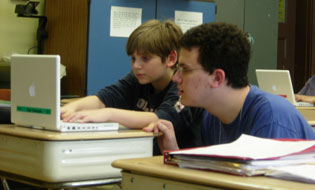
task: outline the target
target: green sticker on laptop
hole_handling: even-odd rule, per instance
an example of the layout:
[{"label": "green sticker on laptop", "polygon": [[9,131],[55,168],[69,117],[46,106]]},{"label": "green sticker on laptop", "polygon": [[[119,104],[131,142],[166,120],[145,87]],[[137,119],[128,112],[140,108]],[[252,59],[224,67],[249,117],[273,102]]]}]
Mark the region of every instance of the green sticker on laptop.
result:
[{"label": "green sticker on laptop", "polygon": [[17,111],[20,112],[26,112],[30,113],[45,114],[50,115],[51,113],[51,109],[42,108],[30,107],[21,106],[17,106]]}]

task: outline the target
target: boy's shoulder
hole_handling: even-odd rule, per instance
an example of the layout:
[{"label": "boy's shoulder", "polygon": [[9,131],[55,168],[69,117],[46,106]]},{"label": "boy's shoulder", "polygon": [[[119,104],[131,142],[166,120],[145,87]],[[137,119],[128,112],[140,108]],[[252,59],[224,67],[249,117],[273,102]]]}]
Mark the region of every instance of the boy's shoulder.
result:
[{"label": "boy's shoulder", "polygon": [[297,110],[295,108],[289,101],[282,97],[277,95],[262,91],[262,90],[255,86],[251,86],[250,92],[249,93],[245,101],[245,102],[244,106],[248,107],[252,110],[270,111],[275,112],[287,112],[291,110],[293,113]]},{"label": "boy's shoulder", "polygon": [[177,84],[172,81],[168,82],[170,83],[158,94],[172,94],[178,96],[178,91]]}]

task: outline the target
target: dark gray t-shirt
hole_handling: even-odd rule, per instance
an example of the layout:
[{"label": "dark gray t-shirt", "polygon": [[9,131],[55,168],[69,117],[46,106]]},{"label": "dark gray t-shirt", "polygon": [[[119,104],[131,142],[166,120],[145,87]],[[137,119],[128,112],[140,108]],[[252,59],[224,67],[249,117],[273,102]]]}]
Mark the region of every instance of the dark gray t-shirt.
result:
[{"label": "dark gray t-shirt", "polygon": [[309,79],[304,86],[298,93],[299,94],[304,95],[315,96],[315,76],[314,76],[310,78]]},{"label": "dark gray t-shirt", "polygon": [[[154,87],[150,84],[143,85],[139,83],[137,79],[131,71],[126,76],[119,80],[114,84],[101,89],[96,95],[107,107],[111,107],[139,111],[153,112],[161,119],[169,120],[173,123],[177,140],[180,148],[185,148],[198,146],[201,142],[200,125],[198,124],[201,119],[196,119],[195,115],[199,115],[200,111],[196,108],[184,108],[180,115],[174,106],[178,99],[178,90],[175,83],[171,81],[167,87],[162,91],[158,93],[154,93]],[[160,154],[157,145],[155,145],[154,152],[155,155]]]}]

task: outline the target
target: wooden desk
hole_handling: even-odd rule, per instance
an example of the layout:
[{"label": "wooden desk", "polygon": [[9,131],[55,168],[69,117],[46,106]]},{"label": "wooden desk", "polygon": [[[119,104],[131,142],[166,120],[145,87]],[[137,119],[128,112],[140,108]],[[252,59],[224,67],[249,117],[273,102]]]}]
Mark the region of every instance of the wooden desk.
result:
[{"label": "wooden desk", "polygon": [[186,190],[191,189],[231,189],[254,190],[265,190],[269,189],[278,190],[287,190],[291,189],[300,190],[315,190],[315,185],[289,181],[260,176],[256,177],[245,177],[207,171],[179,168],[176,166],[167,165],[163,164],[163,159],[162,155],[157,157],[145,158],[118,160],[112,163],[112,166],[123,169],[122,176],[122,189],[126,190],[147,189],[153,190],[158,189],[165,189],[169,190],[176,189]]},{"label": "wooden desk", "polygon": [[126,128],[120,127],[118,131],[114,131],[82,132],[57,132],[45,130],[33,129],[24,127],[20,127],[15,125],[9,124],[0,124],[0,134],[6,134],[12,136],[48,141],[60,141],[83,140],[89,140],[106,139],[129,138],[152,137],[155,135],[152,133],[148,133],[141,130],[131,130]]},{"label": "wooden desk", "polygon": [[106,183],[120,182],[121,177],[120,170],[111,166],[112,161],[118,159],[142,157],[152,157],[153,140],[154,134],[144,132],[140,130],[130,130],[125,128],[121,128],[117,131],[97,132],[67,132],[63,133],[50,131],[26,128],[8,124],[4,124],[0,126],[0,178],[6,178],[24,183],[50,188],[62,187],[79,186],[100,185]]},{"label": "wooden desk", "polygon": [[315,107],[296,107],[308,122],[310,125],[314,126],[315,124]]}]

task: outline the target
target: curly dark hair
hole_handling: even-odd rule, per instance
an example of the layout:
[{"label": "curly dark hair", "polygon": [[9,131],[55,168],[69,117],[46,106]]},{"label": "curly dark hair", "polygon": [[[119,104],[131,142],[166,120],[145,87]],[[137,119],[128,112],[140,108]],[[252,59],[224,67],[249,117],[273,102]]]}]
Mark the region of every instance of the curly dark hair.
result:
[{"label": "curly dark hair", "polygon": [[227,80],[227,84],[232,86],[232,88],[240,88],[244,87],[248,85],[248,79],[247,75],[251,49],[249,40],[247,38],[244,32],[241,31],[237,26],[232,24],[224,23],[216,22],[218,23],[208,23],[197,26],[187,31],[182,37],[180,41],[180,47],[190,50],[191,48],[198,47],[199,49],[199,53],[198,62],[202,65],[203,69],[212,74],[215,69],[220,69],[224,70]]}]

